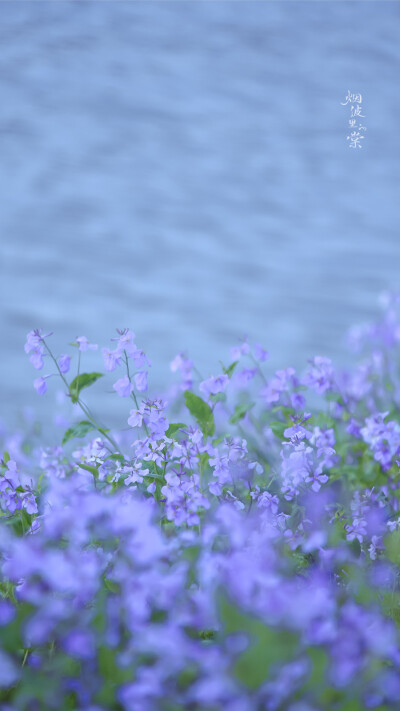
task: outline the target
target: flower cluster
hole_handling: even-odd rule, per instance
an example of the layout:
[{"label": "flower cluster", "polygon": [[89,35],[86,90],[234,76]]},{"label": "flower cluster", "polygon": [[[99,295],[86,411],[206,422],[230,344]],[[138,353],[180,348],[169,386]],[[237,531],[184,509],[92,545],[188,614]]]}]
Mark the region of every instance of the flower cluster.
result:
[{"label": "flower cluster", "polygon": [[[35,388],[44,395],[49,377],[58,377],[73,408],[62,442],[44,443],[35,436],[1,430],[3,453],[0,465],[0,706],[7,711],[66,709],[88,711],[346,711],[393,711],[400,697],[400,460],[399,391],[400,300],[392,295],[380,323],[351,336],[363,351],[363,360],[347,372],[337,370],[329,359],[317,355],[302,375],[290,367],[270,374],[266,349],[245,339],[231,350],[232,363],[221,372],[202,378],[187,355],[179,354],[170,366],[183,377],[173,396],[152,398],[146,395],[149,359],[136,345],[133,331],[119,331],[114,349],[101,349],[106,372],[122,371],[113,386],[116,393],[130,402],[120,428],[112,431],[97,420],[84,396],[104,373],[84,371],[86,354],[99,348],[80,335],[71,346],[76,354],[53,355],[48,334],[32,330],[24,347],[33,366],[39,370],[49,363],[49,371]],[[76,374],[70,379],[71,365],[76,364]]]}]

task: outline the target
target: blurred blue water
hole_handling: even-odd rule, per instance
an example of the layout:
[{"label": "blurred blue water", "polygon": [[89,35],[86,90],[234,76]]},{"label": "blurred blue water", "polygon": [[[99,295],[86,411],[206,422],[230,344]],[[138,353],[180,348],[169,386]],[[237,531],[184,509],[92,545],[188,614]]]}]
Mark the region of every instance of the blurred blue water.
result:
[{"label": "blurred blue water", "polygon": [[[399,215],[400,3],[367,2],[85,2],[2,2],[0,25],[0,194],[2,332],[0,417],[8,419],[23,405],[39,403],[31,382],[37,375],[22,352],[26,332],[36,325],[53,331],[56,350],[80,334],[105,346],[115,327],[130,326],[153,361],[153,382],[157,388],[168,379],[168,363],[179,350],[187,349],[205,375],[211,372],[243,333],[263,343],[271,352],[271,366],[301,365],[316,352],[344,361],[343,334],[348,325],[374,317],[378,292],[397,283],[400,263]],[[349,107],[340,106],[348,90],[362,93],[367,132],[363,150],[348,149]]]}]

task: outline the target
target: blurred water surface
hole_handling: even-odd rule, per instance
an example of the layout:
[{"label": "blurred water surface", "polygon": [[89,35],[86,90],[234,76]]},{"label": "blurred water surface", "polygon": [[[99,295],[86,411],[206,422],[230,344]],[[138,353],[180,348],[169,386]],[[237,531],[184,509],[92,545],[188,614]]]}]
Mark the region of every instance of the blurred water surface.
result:
[{"label": "blurred water surface", "polygon": [[[56,353],[79,334],[105,346],[117,327],[130,326],[153,361],[153,385],[159,389],[170,379],[168,363],[178,351],[187,349],[205,375],[217,370],[219,359],[229,360],[229,349],[243,333],[265,345],[271,352],[271,368],[293,364],[301,367],[317,351],[344,363],[343,335],[348,325],[374,317],[378,292],[397,283],[400,263],[399,215],[400,9],[399,2],[168,2],[2,2],[0,24],[0,214],[2,323],[0,416],[8,421],[24,405],[47,407],[31,387],[36,374],[23,352],[24,334],[34,326],[54,331]],[[349,106],[342,106],[348,89],[363,94],[366,134],[363,150],[348,149]],[[109,395],[112,410],[118,397]]]}]

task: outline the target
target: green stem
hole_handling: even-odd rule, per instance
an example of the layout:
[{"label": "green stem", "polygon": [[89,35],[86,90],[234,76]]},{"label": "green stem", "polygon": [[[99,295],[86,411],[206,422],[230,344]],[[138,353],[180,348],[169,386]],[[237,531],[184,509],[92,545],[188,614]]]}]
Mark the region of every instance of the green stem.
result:
[{"label": "green stem", "polygon": [[[110,442],[120,455],[124,456],[114,439],[104,432],[104,428],[100,427],[94,418],[90,413],[90,411],[76,393],[76,402],[92,424],[93,424],[96,430]],[[45,341],[43,339],[43,343],[47,351],[54,363],[57,369],[59,374],[63,381],[67,389],[69,397],[71,396],[70,387],[66,379],[61,371],[58,363],[52,352]],[[78,366],[78,376],[79,378],[80,360],[80,353],[79,351]]]}]

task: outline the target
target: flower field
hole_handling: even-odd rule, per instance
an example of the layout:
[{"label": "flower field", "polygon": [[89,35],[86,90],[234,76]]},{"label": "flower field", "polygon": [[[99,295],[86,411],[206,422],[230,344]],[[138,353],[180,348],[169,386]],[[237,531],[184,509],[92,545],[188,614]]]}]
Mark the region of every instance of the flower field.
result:
[{"label": "flower field", "polygon": [[[232,348],[229,361],[216,367],[215,375],[203,378],[187,355],[179,353],[170,365],[177,384],[168,399],[149,397],[151,363],[129,330],[119,331],[109,347],[100,348],[81,335],[61,355],[52,353],[51,334],[30,331],[24,348],[35,376],[34,387],[42,398],[57,381],[73,405],[74,415],[60,442],[49,448],[34,434],[2,432],[0,478],[0,709],[8,710],[157,711],[387,711],[400,708],[400,295],[385,295],[379,322],[350,332],[352,367],[344,372],[320,354],[311,359],[300,374],[289,366],[272,373],[264,347],[244,340]],[[90,388],[101,378],[108,379],[121,404],[121,430],[111,430],[97,420],[90,407]],[[86,372],[85,352],[97,351],[99,370]]]}]

